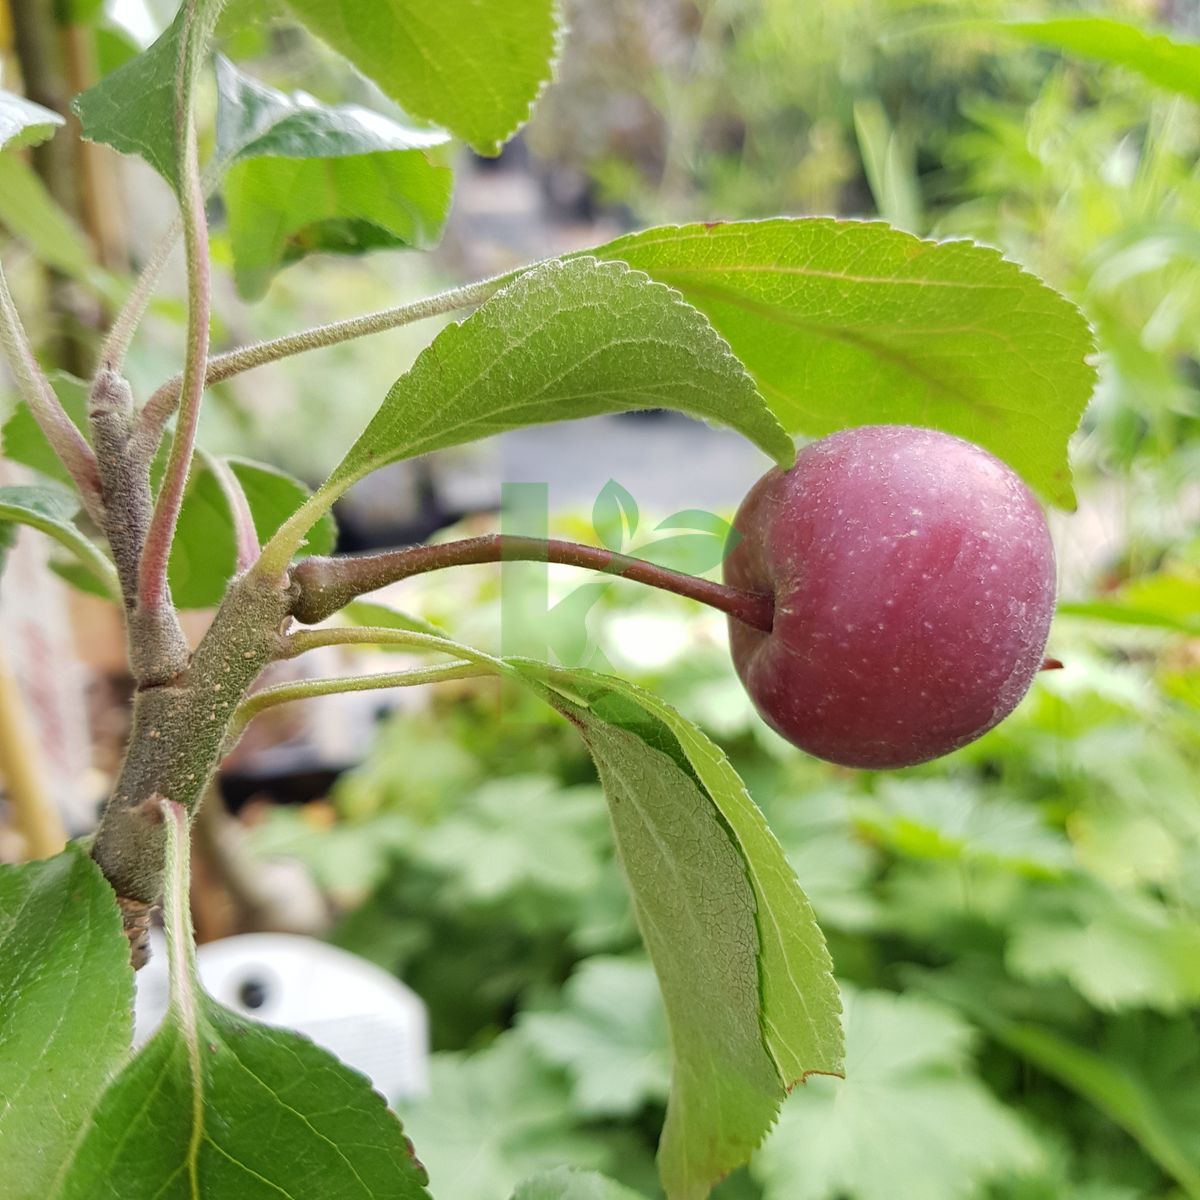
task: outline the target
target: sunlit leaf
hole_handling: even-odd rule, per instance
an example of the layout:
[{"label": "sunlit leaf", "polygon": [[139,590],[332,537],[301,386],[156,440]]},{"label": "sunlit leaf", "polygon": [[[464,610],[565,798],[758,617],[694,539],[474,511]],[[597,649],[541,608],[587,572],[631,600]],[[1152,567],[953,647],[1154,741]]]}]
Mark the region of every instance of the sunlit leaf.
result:
[{"label": "sunlit leaf", "polygon": [[556,0],[507,0],[502,5],[486,0],[444,0],[432,6],[424,0],[342,0],[335,6],[324,0],[287,0],[289,6],[306,26],[342,54],[410,114],[442,125],[483,154],[494,154],[528,118],[531,107],[550,78],[559,36]]},{"label": "sunlit leaf", "polygon": [[793,457],[793,447],[742,368],[704,318],[674,292],[621,265],[583,258],[565,262],[551,261],[522,274],[462,322],[445,328],[392,388],[378,413],[330,478],[339,491],[384,464],[526,425],[662,406],[732,426],[787,465]]},{"label": "sunlit leaf", "polygon": [[931,243],[878,223],[806,218],[652,228],[587,252],[603,259],[618,259],[675,288],[705,313],[748,369],[774,411],[789,432],[822,435],[847,426],[890,422],[939,428],[983,445],[1020,472],[1043,496],[1066,508],[1074,503],[1066,449],[1092,391],[1096,373],[1086,360],[1093,344],[1086,321],[1071,303],[993,249],[965,241]]}]

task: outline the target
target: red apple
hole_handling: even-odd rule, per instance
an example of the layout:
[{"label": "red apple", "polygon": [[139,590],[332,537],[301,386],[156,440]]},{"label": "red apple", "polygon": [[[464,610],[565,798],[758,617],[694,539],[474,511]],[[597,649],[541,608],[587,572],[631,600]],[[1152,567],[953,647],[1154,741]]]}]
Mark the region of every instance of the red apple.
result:
[{"label": "red apple", "polygon": [[1027,691],[1042,659],[1055,602],[1056,566],[1044,513],[1027,487],[1011,469],[975,444],[944,433],[906,426],[866,426],[836,433],[806,447],[790,471],[771,470],[750,491],[733,523],[742,537],[724,564],[728,584],[774,595],[774,622],[769,634],[730,619],[731,649],[736,670],[764,720],[789,741],[819,758],[857,768],[901,767],[935,758],[976,739],[1010,713]]}]

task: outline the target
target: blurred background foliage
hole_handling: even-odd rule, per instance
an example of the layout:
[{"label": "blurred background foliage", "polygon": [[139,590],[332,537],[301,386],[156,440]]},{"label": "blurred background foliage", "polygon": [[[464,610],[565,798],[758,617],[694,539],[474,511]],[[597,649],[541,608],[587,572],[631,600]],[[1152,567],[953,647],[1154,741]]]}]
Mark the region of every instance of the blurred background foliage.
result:
[{"label": "blurred background foliage", "polygon": [[[925,236],[970,236],[997,246],[1077,301],[1097,329],[1103,382],[1072,448],[1081,511],[1055,522],[1065,600],[1049,648],[1066,669],[1044,673],[1015,715],[976,744],[936,764],[888,774],[845,772],[802,756],[764,728],[731,673],[721,620],[619,581],[589,611],[590,636],[616,670],[661,693],[725,747],[775,830],[817,911],[847,996],[848,1077],[798,1087],[761,1153],[717,1192],[726,1200],[1152,1200],[1200,1196],[1200,105],[1125,70],[1028,46],[976,21],[1060,12],[1071,6],[986,0],[569,0],[572,31],[559,77],[526,133],[497,164],[468,164],[446,246],[434,260],[323,261],[281,275],[252,319],[229,292],[217,336],[266,336],[426,292],[431,286],[658,221],[821,213],[881,218]],[[593,1165],[654,1197],[653,1156],[668,1087],[670,1055],[653,975],[639,948],[586,751],[570,729],[491,683],[458,682],[382,720],[371,754],[314,804],[250,808],[254,853],[302,860],[338,912],[332,940],[392,969],[429,1002],[435,1049],[432,1095],[403,1113],[422,1157],[453,1200],[504,1200],[517,1180],[543,1164]],[[313,480],[326,470],[430,331],[401,331],[222,389],[206,417],[207,446],[268,459]],[[277,86],[382,105],[311,42],[257,27],[237,34],[237,52]],[[487,649],[498,645],[498,579],[483,572],[405,585],[404,605]],[[1190,0],[1097,0],[1089,10],[1200,39],[1200,9]],[[142,388],[170,372],[180,314],[164,301],[131,369]],[[533,222],[502,207],[516,179],[535,197]],[[587,511],[555,518],[564,533],[595,539]],[[580,577],[554,573],[556,596],[569,596]],[[129,38],[114,26],[103,52],[118,56]]]}]

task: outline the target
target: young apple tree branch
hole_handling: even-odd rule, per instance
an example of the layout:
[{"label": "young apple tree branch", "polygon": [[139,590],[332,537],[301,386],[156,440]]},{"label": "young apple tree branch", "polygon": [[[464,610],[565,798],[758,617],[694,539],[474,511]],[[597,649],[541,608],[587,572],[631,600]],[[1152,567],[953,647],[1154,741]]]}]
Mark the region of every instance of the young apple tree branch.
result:
[{"label": "young apple tree branch", "polygon": [[205,465],[212,473],[230,508],[232,518],[236,553],[236,572],[239,574],[249,569],[259,557],[261,550],[251,508],[242,485],[237,476],[225,461],[215,456],[201,452]]},{"label": "young apple tree branch", "polygon": [[49,443],[78,488],[89,514],[98,521],[103,517],[99,471],[94,452],[63,408],[35,357],[3,272],[0,267],[0,343],[24,399]]},{"label": "young apple tree branch", "polygon": [[[503,276],[448,290],[431,297],[247,346],[212,357],[206,367],[205,386],[210,386],[252,369],[290,357],[388,330],[481,303],[507,282],[509,276]],[[184,376],[176,376],[161,385],[151,396],[142,410],[143,437],[157,443],[167,422],[177,409],[184,384]]]},{"label": "young apple tree branch", "polygon": [[412,668],[396,672],[307,680],[271,686],[254,693],[240,704],[230,725],[227,746],[236,742],[250,721],[267,709],[283,704],[333,694],[411,686],[492,675],[494,671],[485,666],[467,662],[456,662],[444,666]]},{"label": "young apple tree branch", "polygon": [[145,313],[159,279],[180,235],[182,224],[177,217],[156,244],[141,270],[132,289],[112,322],[98,356],[100,368],[116,372],[120,370],[133,337]]},{"label": "young apple tree branch", "polygon": [[209,337],[211,290],[208,231],[192,100],[198,57],[194,41],[204,30],[197,14],[204,0],[189,0],[187,8],[188,30],[181,42],[175,99],[181,210],[187,267],[188,328],[181,392],[181,411],[142,553],[138,591],[138,611],[147,630],[165,630],[164,640],[183,647],[186,662],[186,648],[170,596],[167,573],[169,555],[191,465],[204,389]]}]

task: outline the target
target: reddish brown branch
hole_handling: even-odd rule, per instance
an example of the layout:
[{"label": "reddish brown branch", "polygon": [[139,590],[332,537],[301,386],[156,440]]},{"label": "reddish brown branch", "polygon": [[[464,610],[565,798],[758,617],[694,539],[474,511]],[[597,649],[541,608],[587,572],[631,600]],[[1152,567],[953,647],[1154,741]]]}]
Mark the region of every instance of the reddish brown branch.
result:
[{"label": "reddish brown branch", "polygon": [[747,591],[658,566],[653,563],[598,547],[558,540],[495,534],[438,545],[422,546],[358,557],[308,558],[292,571],[298,594],[291,610],[298,620],[311,624],[323,620],[359,596],[411,576],[455,566],[512,561],[547,562],[595,570],[630,579],[704,603],[760,630],[772,629],[774,598],[768,594]]}]

